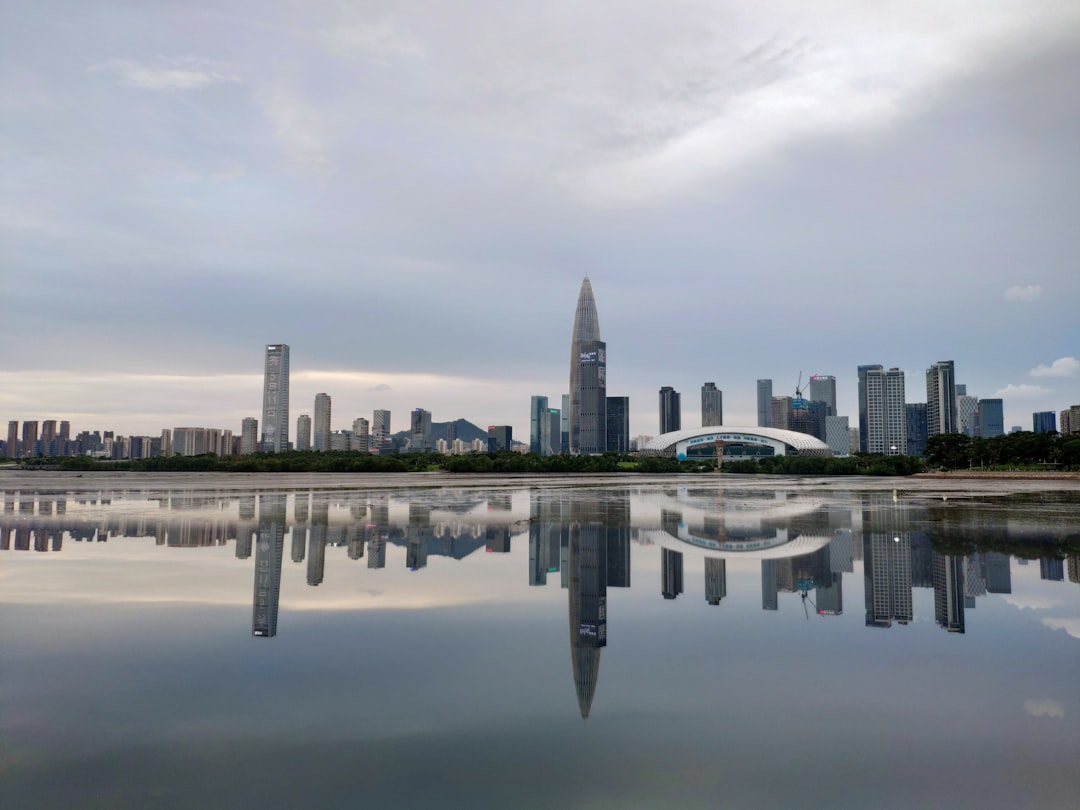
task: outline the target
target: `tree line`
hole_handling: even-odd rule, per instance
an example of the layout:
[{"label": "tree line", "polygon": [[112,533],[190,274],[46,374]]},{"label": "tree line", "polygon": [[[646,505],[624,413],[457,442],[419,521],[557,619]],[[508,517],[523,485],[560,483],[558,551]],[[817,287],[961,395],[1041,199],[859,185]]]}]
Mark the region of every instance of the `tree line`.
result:
[{"label": "tree line", "polygon": [[1020,431],[991,438],[972,437],[962,434],[940,434],[929,437],[925,454],[928,464],[935,468],[950,470],[974,468],[1023,469],[1053,469],[1080,470],[1080,435],[1062,435],[1055,432],[1039,433]]}]

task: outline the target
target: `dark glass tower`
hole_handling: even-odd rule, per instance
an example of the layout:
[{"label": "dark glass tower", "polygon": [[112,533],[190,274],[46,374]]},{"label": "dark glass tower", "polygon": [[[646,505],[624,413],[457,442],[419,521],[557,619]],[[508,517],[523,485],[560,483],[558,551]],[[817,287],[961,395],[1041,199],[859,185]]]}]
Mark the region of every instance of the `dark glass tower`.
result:
[{"label": "dark glass tower", "polygon": [[586,275],[580,290],[573,327],[571,351],[568,424],[569,430],[569,452],[577,454],[596,454],[606,452],[606,346],[601,340],[597,311],[590,280]]},{"label": "dark glass tower", "polygon": [[253,637],[275,637],[277,630],[282,560],[286,519],[286,496],[282,494],[265,494],[259,496],[258,537],[256,551],[252,627]]}]

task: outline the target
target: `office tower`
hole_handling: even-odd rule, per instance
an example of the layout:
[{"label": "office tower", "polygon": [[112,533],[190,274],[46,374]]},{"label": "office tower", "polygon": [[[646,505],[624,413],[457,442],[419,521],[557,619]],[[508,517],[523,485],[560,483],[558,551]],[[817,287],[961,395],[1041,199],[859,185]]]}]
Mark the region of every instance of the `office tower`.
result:
[{"label": "office tower", "polygon": [[895,367],[886,371],[879,367],[859,367],[861,385],[859,394],[861,411],[860,422],[864,419],[863,407],[865,409],[866,437],[860,444],[865,445],[865,452],[876,454],[899,455],[906,453],[907,447],[906,429],[907,423],[905,396],[904,373]]},{"label": "office tower", "polygon": [[315,397],[313,415],[312,449],[317,452],[322,452],[330,450],[331,417],[332,406],[330,394],[318,393]]},{"label": "office tower", "polygon": [[410,427],[409,448],[411,452],[431,450],[432,429],[431,424],[431,412],[421,408],[416,408],[410,414]]},{"label": "office tower", "polygon": [[284,344],[266,345],[265,356],[262,419],[262,450],[266,452],[286,452],[289,448],[289,346]]},{"label": "office tower", "polygon": [[276,635],[279,605],[281,573],[286,517],[286,494],[260,494],[259,499],[258,538],[256,548],[252,624],[252,635],[258,637],[272,637]]},{"label": "office tower", "polygon": [[956,397],[957,424],[956,432],[972,437],[977,436],[978,416],[978,397],[963,394]]},{"label": "office tower", "polygon": [[662,555],[661,561],[662,593],[664,599],[672,600],[684,591],[684,561],[682,552],[675,551],[664,548],[660,550]]},{"label": "office tower", "polygon": [[719,605],[720,601],[726,596],[726,563],[724,559],[707,557],[705,561],[705,597],[708,604],[713,605]]},{"label": "office tower", "polygon": [[716,386],[715,382],[706,382],[701,389],[701,427],[718,426],[723,425],[722,410],[722,392]]},{"label": "office tower", "polygon": [[607,448],[606,345],[603,341],[582,341],[579,356],[579,375],[580,395],[578,409],[578,453],[593,455],[605,452]]},{"label": "office tower", "polygon": [[760,427],[772,427],[771,416],[772,386],[772,379],[757,379],[757,425]]},{"label": "office tower", "polygon": [[576,454],[596,454],[605,452],[606,428],[606,346],[601,339],[597,310],[590,281],[586,275],[581,286],[573,326],[571,347],[569,405],[568,409],[569,452]]},{"label": "office tower", "polygon": [[669,386],[663,386],[659,392],[659,433],[663,434],[681,430],[681,399],[679,393]]},{"label": "office tower", "polygon": [[373,414],[371,439],[372,445],[375,450],[381,450],[386,443],[390,441],[391,431],[391,411],[387,410],[375,410]]},{"label": "office tower", "polygon": [[[1044,412],[1033,412],[1033,432],[1037,433],[1056,432],[1057,430],[1056,414],[1052,411]],[[10,427],[9,429],[9,437],[10,435]]]},{"label": "office tower", "polygon": [[858,391],[859,423],[858,427],[859,437],[859,452],[868,453],[868,435],[867,422],[868,418],[866,393],[867,389],[867,375],[871,372],[884,370],[881,364],[858,365]]},{"label": "office tower", "polygon": [[938,361],[926,370],[928,436],[944,433],[959,433],[954,361]]},{"label": "office tower", "polygon": [[629,397],[607,397],[606,406],[606,435],[605,446],[607,451],[623,453],[629,452]]},{"label": "office tower", "polygon": [[8,426],[6,446],[6,452],[9,457],[14,458],[20,457],[18,433],[19,424],[17,420],[8,421]]},{"label": "office tower", "polygon": [[1003,401],[999,398],[986,398],[978,400],[979,426],[978,435],[984,438],[991,438],[1004,435]]},{"label": "office tower", "polygon": [[23,421],[22,426],[21,457],[35,457],[37,452],[36,448],[36,444],[38,440],[38,421]]},{"label": "office tower", "polygon": [[835,456],[840,457],[848,456],[850,451],[849,418],[845,416],[826,416],[825,440]]},{"label": "office tower", "polygon": [[984,557],[984,567],[987,593],[1011,594],[1011,579],[1010,558],[1008,554],[997,552],[985,552]]},{"label": "office tower", "polygon": [[488,452],[509,452],[512,448],[512,426],[503,425],[505,426],[488,426]]},{"label": "office tower", "polygon": [[771,398],[770,409],[770,424],[772,427],[785,430],[789,428],[789,419],[792,409],[792,398],[788,396],[775,396]]},{"label": "office tower", "polygon": [[548,455],[543,452],[542,441],[542,435],[549,416],[548,397],[539,395],[532,395],[530,403],[530,443],[529,452],[538,455]]},{"label": "office tower", "polygon": [[240,454],[251,454],[258,451],[258,420],[253,417],[246,417],[242,419],[241,430],[241,441]]},{"label": "office tower", "polygon": [[370,448],[370,423],[366,418],[360,417],[353,421],[351,450],[361,452],[367,452]]},{"label": "office tower", "polygon": [[865,530],[871,521],[864,517],[863,562],[865,590],[866,626],[890,627],[894,620],[906,625],[913,617],[911,550],[910,538],[907,532],[897,533]]},{"label": "office tower", "polygon": [[836,416],[836,381],[834,376],[828,375],[814,375],[810,377],[808,397],[810,401],[824,402],[827,407],[826,416]]},{"label": "office tower", "polygon": [[914,456],[922,455],[925,451],[928,438],[927,419],[927,405],[923,403],[908,403],[905,408],[906,412],[906,437],[907,445],[906,454]]},{"label": "office tower", "polygon": [[297,417],[297,424],[296,428],[297,432],[295,447],[297,451],[311,451],[312,423],[310,415],[302,414]]},{"label": "office tower", "polygon": [[811,401],[801,397],[790,399],[791,406],[787,416],[787,429],[811,435],[823,441],[826,441],[826,425],[828,405],[821,401]]},{"label": "office tower", "polygon": [[544,456],[561,454],[561,413],[559,409],[549,409],[541,415],[539,445],[539,453]]},{"label": "office tower", "polygon": [[569,419],[570,399],[569,394],[563,394],[561,398],[560,421],[560,454],[566,454],[570,452],[570,436]]}]

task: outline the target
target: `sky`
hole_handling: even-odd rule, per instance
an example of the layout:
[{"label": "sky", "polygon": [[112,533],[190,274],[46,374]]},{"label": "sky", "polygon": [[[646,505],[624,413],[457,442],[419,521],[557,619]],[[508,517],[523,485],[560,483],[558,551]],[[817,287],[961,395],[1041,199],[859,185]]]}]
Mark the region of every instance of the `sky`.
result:
[{"label": "sky", "polygon": [[243,416],[260,416],[264,346],[291,345],[291,414],[311,413],[315,392],[331,394],[335,430],[381,407],[394,412],[393,429],[407,428],[406,411],[423,406],[438,420],[513,425],[516,439],[527,438],[530,395],[558,398],[567,390],[570,332],[581,279],[591,277],[608,352],[608,394],[630,396],[632,435],[658,433],[658,389],[670,384],[683,394],[683,426],[698,425],[699,388],[711,380],[723,390],[725,424],[756,423],[756,378],[773,378],[775,395],[793,393],[800,373],[836,375],[839,412],[857,423],[856,366],[875,362],[905,370],[908,402],[925,401],[925,368],[950,358],[971,395],[1004,398],[1006,424],[1031,428],[1031,413],[1080,403],[1080,94],[1080,4],[1047,0],[859,3],[620,2],[512,4],[466,0],[442,6],[416,2],[41,2],[0,7],[0,419],[70,419],[73,427],[143,435],[186,424],[238,430]]}]

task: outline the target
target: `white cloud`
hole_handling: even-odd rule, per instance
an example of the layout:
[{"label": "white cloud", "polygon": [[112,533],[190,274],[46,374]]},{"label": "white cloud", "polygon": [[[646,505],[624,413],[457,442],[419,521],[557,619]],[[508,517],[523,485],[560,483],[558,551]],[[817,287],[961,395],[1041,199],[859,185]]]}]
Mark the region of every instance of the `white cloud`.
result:
[{"label": "white cloud", "polygon": [[91,67],[92,71],[110,72],[119,75],[124,82],[135,87],[152,90],[180,90],[193,89],[210,85],[238,81],[237,77],[229,72],[224,67],[193,57],[185,57],[177,59],[160,60],[155,64],[141,64],[132,60],[120,59],[113,59]]},{"label": "white cloud", "polygon": [[1008,288],[1004,294],[1005,299],[1011,301],[1019,301],[1028,302],[1036,300],[1041,296],[1042,290],[1041,285],[1015,285]]},{"label": "white cloud", "polygon": [[1062,601],[1050,598],[1038,596],[1024,596],[1013,594],[1004,597],[1005,602],[1021,610],[1044,610],[1063,605]]},{"label": "white cloud", "polygon": [[1030,371],[1030,376],[1041,377],[1070,377],[1076,375],[1080,368],[1080,360],[1072,357],[1062,357],[1052,362],[1049,366],[1045,365],[1040,365]]},{"label": "white cloud", "polygon": [[1033,717],[1040,717],[1065,718],[1065,708],[1058,702],[1050,699],[1034,700],[1030,699],[1024,701],[1024,712]]},{"label": "white cloud", "polygon": [[990,397],[995,398],[1022,400],[1027,400],[1036,399],[1051,393],[1051,390],[1039,385],[1023,384],[1017,385],[1009,384],[1002,388],[997,390]]}]

